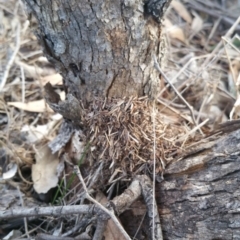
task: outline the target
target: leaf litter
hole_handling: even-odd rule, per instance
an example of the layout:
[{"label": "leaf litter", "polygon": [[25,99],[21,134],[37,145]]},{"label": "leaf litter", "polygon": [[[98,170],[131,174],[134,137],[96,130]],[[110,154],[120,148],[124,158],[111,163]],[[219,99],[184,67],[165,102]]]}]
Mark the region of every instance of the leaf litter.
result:
[{"label": "leaf litter", "polygon": [[[83,193],[81,185],[73,177],[70,186],[68,182],[72,175],[73,164],[79,161],[86,147],[86,141],[90,141],[90,149],[81,163],[81,168],[87,185],[94,193],[96,188],[109,194],[108,198],[115,187],[128,182],[131,175],[146,171],[152,171],[152,121],[147,99],[112,100],[110,103],[95,98],[93,110],[84,112],[85,116],[85,127],[82,132],[74,132],[68,144],[53,155],[45,142],[50,142],[56,137],[61,118],[54,118],[54,112],[48,108],[43,97],[44,93],[43,86],[49,82],[53,85],[54,90],[63,95],[62,78],[45,59],[34,35],[32,29],[37,26],[34,20],[28,21],[22,7],[22,3],[14,0],[0,2],[0,16],[2,20],[0,31],[0,39],[1,43],[0,54],[1,61],[0,104],[1,150],[4,154],[0,158],[1,177],[5,178],[0,186],[2,197],[15,193],[17,185],[25,196],[30,196],[33,188],[39,193],[46,193],[51,188],[57,187],[60,178],[63,179],[64,195],[60,204],[69,205],[78,202]],[[185,106],[166,82],[162,81],[162,90],[158,99],[159,109],[157,113],[157,160],[156,173],[161,176],[165,166],[178,159],[188,146],[205,136],[219,124],[229,120],[239,118],[239,91],[240,73],[239,24],[236,24],[239,13],[236,9],[240,8],[236,1],[227,1],[227,5],[223,9],[217,1],[182,1],[174,0],[166,16],[164,32],[169,45],[167,56],[168,63],[164,72],[180,93],[193,108],[193,112],[197,125],[193,124],[189,109]],[[48,231],[54,231],[54,223],[60,230],[62,225],[57,224],[59,219],[65,227],[62,234],[69,232],[71,228],[69,223],[76,224],[76,217],[70,217],[67,224],[60,217],[52,219],[44,218],[41,222],[49,222]],[[45,232],[41,226],[28,225],[32,235],[36,235],[37,231]],[[108,228],[105,236],[117,234],[117,229],[111,232]],[[26,234],[25,230],[19,225],[22,235]],[[26,205],[30,198],[23,198]],[[33,203],[42,206],[42,202]],[[100,174],[106,177],[99,179]],[[9,172],[9,177],[3,175]],[[0,228],[3,232],[7,230]]]}]

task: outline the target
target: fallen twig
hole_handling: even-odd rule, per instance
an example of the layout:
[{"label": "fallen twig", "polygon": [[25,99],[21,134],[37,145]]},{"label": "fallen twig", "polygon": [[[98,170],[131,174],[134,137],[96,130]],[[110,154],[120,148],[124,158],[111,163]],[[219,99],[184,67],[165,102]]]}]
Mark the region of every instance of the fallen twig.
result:
[{"label": "fallen twig", "polygon": [[107,225],[107,221],[109,220],[103,220],[99,218],[97,222],[97,224],[95,232],[93,238],[93,240],[101,240],[102,238]]},{"label": "fallen twig", "polygon": [[151,239],[154,240],[163,240],[161,225],[156,201],[153,193],[153,189],[152,184],[150,180],[147,176],[143,175],[137,177],[140,183],[142,191],[142,193],[145,203],[147,206],[147,210],[150,223],[150,227],[152,235],[153,235]]},{"label": "fallen twig", "polygon": [[[104,226],[109,218],[111,218],[121,231],[126,239],[131,239],[126,232],[118,220],[115,214],[119,215],[129,208],[132,203],[138,199],[141,194],[143,195],[148,211],[148,215],[150,219],[150,226],[151,230],[154,229],[154,235],[152,239],[161,240],[162,236],[160,220],[156,203],[155,198],[153,202],[153,193],[151,180],[145,175],[137,175],[130,185],[121,195],[116,197],[107,204],[106,203],[106,207],[102,205],[94,199],[88,194],[86,186],[81,175],[80,170],[77,170],[78,166],[76,166],[75,170],[84,187],[88,199],[95,203],[94,205],[79,205],[63,206],[41,207],[27,208],[25,207],[0,211],[0,220],[6,220],[12,218],[16,218],[36,216],[56,216],[76,214],[85,214],[96,215],[98,218],[97,230],[96,231],[93,239],[99,239],[99,235],[102,235],[104,231]],[[154,216],[154,221],[152,220]]]},{"label": "fallen twig", "polygon": [[[26,234],[29,239],[30,237],[28,230],[28,227],[27,218],[25,217],[23,218],[24,222],[25,234]],[[17,189],[18,191],[21,204],[22,207],[24,207],[24,203],[21,192],[20,191],[19,187],[17,187]]]},{"label": "fallen twig", "polygon": [[156,56],[154,54],[154,61],[155,67],[168,83],[177,95],[183,102],[188,108],[190,111],[193,122],[196,126],[197,126],[197,125],[194,115],[193,108],[184,98],[179,92],[168,78],[164,72],[163,72],[158,63],[157,60]]},{"label": "fallen twig", "polygon": [[80,214],[78,213],[86,214],[93,213],[91,214],[96,214],[99,210],[92,205],[73,205],[71,206],[61,206],[43,207],[39,207],[27,208],[25,207],[0,211],[0,220],[2,219],[6,220],[6,219],[22,217],[39,216],[56,216],[72,214]]},{"label": "fallen twig", "polygon": [[[86,194],[86,197],[92,202],[96,204],[99,208],[110,216],[121,232],[122,232],[126,239],[132,240],[131,239],[128,235],[125,230],[119,222],[114,213],[112,209],[112,211],[109,210],[93,198],[89,195],[88,190],[82,177],[81,173],[79,169],[79,166],[75,165],[77,166],[74,166],[75,173],[76,173],[79,179],[82,184]],[[107,220],[107,219],[108,218],[104,219]]]}]

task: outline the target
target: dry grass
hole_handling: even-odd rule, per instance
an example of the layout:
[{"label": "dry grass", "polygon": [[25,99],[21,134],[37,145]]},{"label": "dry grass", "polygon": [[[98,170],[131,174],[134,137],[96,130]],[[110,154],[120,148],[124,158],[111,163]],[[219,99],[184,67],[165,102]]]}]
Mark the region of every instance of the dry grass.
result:
[{"label": "dry grass", "polygon": [[[91,109],[86,110],[85,125],[81,135],[91,146],[86,159],[92,170],[86,167],[85,176],[88,187],[93,185],[93,182],[99,182],[98,186],[107,184],[107,192],[111,192],[118,182],[127,182],[136,174],[145,172],[151,176],[154,168],[154,156],[153,143],[155,138],[156,175],[161,176],[166,166],[172,161],[176,160],[190,144],[205,136],[219,124],[231,119],[239,118],[240,49],[239,24],[238,12],[239,6],[237,1],[226,1],[227,7],[219,6],[217,1],[205,1],[195,0],[183,5],[174,3],[167,14],[166,26],[164,30],[169,46],[164,71],[177,90],[192,108],[192,113],[167,82],[162,79],[162,90],[159,96],[154,115],[153,107],[146,98],[103,101],[96,98]],[[28,21],[20,1],[0,1],[0,46],[0,126],[1,132],[0,167],[3,172],[7,171],[7,167],[10,162],[15,163],[19,166],[18,174],[7,183],[14,187],[19,186],[24,193],[29,194],[29,190],[32,186],[30,169],[34,161],[34,152],[33,145],[40,145],[53,139],[56,134],[59,124],[59,119],[53,119],[54,114],[47,107],[43,98],[43,85],[50,79],[56,90],[61,92],[61,80],[53,68],[44,57],[30,26],[34,28],[36,23]],[[78,184],[63,199],[64,204],[72,204],[77,200],[73,196],[82,191]],[[44,221],[49,223],[47,230],[52,231],[55,220],[51,220],[45,217]],[[67,180],[71,167],[65,169],[65,176]],[[102,174],[106,176],[100,182],[98,178]],[[33,224],[29,229],[36,233]],[[8,188],[5,182],[0,188]],[[69,153],[71,157],[72,148],[68,148]],[[75,217],[69,221],[75,222]],[[155,120],[154,136],[153,126]],[[40,226],[37,231],[42,231]],[[42,126],[41,130],[36,128]],[[41,134],[37,135],[40,130]]]},{"label": "dry grass", "polygon": [[[21,1],[13,1],[0,1],[0,8],[1,21],[0,30],[0,40],[1,44],[0,53],[1,63],[0,68],[0,120],[2,153],[7,156],[9,162],[13,161],[24,167],[26,165],[30,168],[34,160],[32,147],[28,138],[29,132],[23,131],[25,126],[32,127],[48,123],[52,114],[47,109],[43,100],[43,77],[56,72],[43,56],[43,55],[40,47],[27,19]],[[51,139],[51,134],[43,136],[44,138]],[[3,171],[6,171],[5,167],[8,163],[5,163]],[[32,108],[28,103],[33,103]],[[32,25],[36,24],[33,21]],[[39,101],[41,105],[36,102]]]}]

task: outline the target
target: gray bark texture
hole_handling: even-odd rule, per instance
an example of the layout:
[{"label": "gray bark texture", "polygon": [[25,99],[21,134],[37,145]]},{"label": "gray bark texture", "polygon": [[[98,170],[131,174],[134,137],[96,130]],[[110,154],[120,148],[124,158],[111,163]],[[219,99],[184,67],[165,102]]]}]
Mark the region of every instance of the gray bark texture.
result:
[{"label": "gray bark texture", "polygon": [[165,239],[192,239],[221,240],[240,239],[240,190],[239,186],[240,180],[240,153],[239,149],[240,139],[240,129],[225,136],[221,137],[217,140],[211,141],[207,138],[206,142],[196,148],[192,149],[190,155],[180,161],[174,163],[167,168],[165,179],[157,188],[157,197]]},{"label": "gray bark texture", "polygon": [[[157,60],[161,62],[162,55],[161,36],[161,27],[154,17],[146,16],[144,8],[145,0],[64,0],[60,1],[40,0],[23,0],[28,7],[28,11],[36,17],[39,24],[37,34],[47,57],[64,77],[64,85],[68,94],[68,100],[64,102],[62,106],[58,105],[58,98],[53,96],[49,89],[50,102],[53,109],[61,113],[66,118],[75,121],[81,118],[79,101],[86,103],[90,103],[94,96],[107,97],[123,97],[148,95],[152,98],[156,98],[159,88],[159,74],[154,68],[153,54],[157,56]],[[239,154],[240,130],[236,130],[227,136],[221,137],[217,140],[211,141],[207,138],[206,142],[194,149],[180,160],[168,166],[163,181],[156,185],[156,193],[164,239],[206,239],[217,240],[240,239],[240,193],[239,189],[240,175],[240,158]],[[120,216],[123,224],[132,237],[134,236],[142,218],[141,214],[132,215],[130,211]],[[75,107],[68,107],[69,112],[63,111],[65,105],[70,106],[73,102]],[[145,239],[143,234],[139,230],[138,239]],[[158,0],[153,2],[171,2]],[[154,11],[153,16],[157,15],[158,11]],[[144,205],[139,206],[144,210]]]},{"label": "gray bark texture", "polygon": [[[192,148],[183,156],[181,160],[174,162],[166,168],[164,180],[156,184],[156,197],[164,240],[197,240],[201,239],[206,240],[240,240],[240,190],[239,186],[240,180],[240,153],[239,149],[240,141],[240,130],[236,130],[223,136],[216,136],[211,139],[207,139],[203,142]],[[124,213],[120,216],[122,222],[125,228],[131,236],[134,236],[136,230],[140,224],[146,211],[146,206],[142,203],[137,202],[131,206],[131,210]],[[137,235],[137,239],[151,239],[146,237],[148,230],[144,227],[148,225],[148,220],[146,216],[142,224],[143,226]]]},{"label": "gray bark texture", "polygon": [[[91,100],[93,96],[112,97],[123,97],[148,95],[152,98],[156,97],[159,89],[159,73],[154,69],[153,54],[155,54],[160,62],[162,54],[160,43],[161,41],[161,29],[160,24],[156,19],[155,14],[161,17],[166,8],[169,4],[170,0],[147,1],[139,0],[83,0],[79,1],[75,0],[54,1],[44,0],[25,0],[28,7],[28,11],[36,17],[39,24],[37,32],[38,37],[47,57],[55,66],[59,72],[63,75],[65,87],[77,98],[87,102]],[[154,8],[159,8],[160,11],[146,12],[145,7]],[[153,2],[153,5],[146,5],[146,2]],[[152,13],[153,17],[149,17]]]}]

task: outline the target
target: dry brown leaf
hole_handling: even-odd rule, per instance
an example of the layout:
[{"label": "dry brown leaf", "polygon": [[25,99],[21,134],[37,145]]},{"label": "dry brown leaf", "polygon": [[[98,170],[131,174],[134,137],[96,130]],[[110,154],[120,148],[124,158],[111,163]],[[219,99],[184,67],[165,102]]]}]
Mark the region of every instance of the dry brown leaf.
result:
[{"label": "dry brown leaf", "polygon": [[[17,108],[25,111],[41,113],[44,112],[53,112],[53,110],[47,105],[45,100],[43,99],[39,100],[26,103],[20,102],[8,102],[7,105],[9,106],[13,106]],[[65,92],[62,91],[59,95],[60,95],[61,100],[64,100],[65,98]]]},{"label": "dry brown leaf", "polygon": [[75,131],[75,132],[72,137],[70,147],[70,153],[71,157],[76,164],[83,155],[85,147],[84,141],[82,140],[81,139],[81,135],[83,135],[84,134],[80,131]]},{"label": "dry brown leaf", "polygon": [[39,100],[26,103],[20,102],[8,102],[7,105],[9,106],[13,106],[17,108],[25,111],[34,112],[40,113],[48,111],[49,112],[53,112],[53,111],[46,103],[44,99]]},{"label": "dry brown leaf", "polygon": [[2,178],[0,178],[1,181],[1,179],[5,180],[10,179],[14,177],[16,175],[18,167],[16,163],[10,163],[7,168],[6,173],[5,171],[2,175]]},{"label": "dry brown leaf", "polygon": [[46,76],[41,78],[40,80],[42,84],[43,85],[44,85],[49,82],[50,83],[52,84],[50,85],[55,85],[59,84],[59,85],[63,83],[62,81],[62,77],[61,75],[57,73],[58,74],[54,74]]},{"label": "dry brown leaf", "polygon": [[[126,239],[119,229],[111,219],[109,220],[108,220],[105,232],[104,233],[105,240],[113,240],[111,239],[118,240],[124,240]],[[100,192],[99,191],[96,197],[96,200],[99,202],[103,205],[104,205],[108,202],[106,197]]]},{"label": "dry brown leaf", "polygon": [[36,164],[32,164],[32,178],[34,185],[33,185],[36,192],[40,194],[41,193],[46,193],[52,188],[56,187],[58,183],[58,178],[57,169],[59,162],[59,158],[58,160],[57,154],[52,154],[50,148],[46,145],[38,149],[34,149],[36,150],[36,154],[35,156],[36,160]]},{"label": "dry brown leaf", "polygon": [[176,26],[175,27],[169,19],[165,19],[165,22],[164,20],[165,27],[171,38],[173,38],[177,39],[182,42],[187,43],[184,32],[183,31],[180,27]]},{"label": "dry brown leaf", "polygon": [[26,76],[32,78],[36,79],[40,77],[38,76],[44,76],[52,74],[56,73],[55,72],[55,70],[50,68],[42,68],[35,66],[27,64],[16,59],[15,62],[16,64],[24,69],[25,73]]},{"label": "dry brown leaf", "polygon": [[201,17],[196,13],[194,11],[193,15],[194,13],[194,18],[192,22],[191,28],[194,33],[197,33],[202,30],[203,26],[203,21]]},{"label": "dry brown leaf", "polygon": [[182,3],[177,0],[173,0],[171,4],[172,6],[179,15],[180,16],[188,23],[190,24],[192,23],[192,19],[191,15]]},{"label": "dry brown leaf", "polygon": [[21,130],[21,132],[25,133],[25,137],[28,142],[30,143],[34,143],[41,140],[45,137],[49,136],[49,134],[53,128],[54,126],[62,117],[60,114],[56,114],[51,117],[53,120],[48,122],[47,124],[41,125],[37,125],[36,127],[32,125],[24,125]]}]

